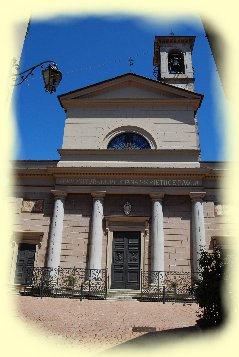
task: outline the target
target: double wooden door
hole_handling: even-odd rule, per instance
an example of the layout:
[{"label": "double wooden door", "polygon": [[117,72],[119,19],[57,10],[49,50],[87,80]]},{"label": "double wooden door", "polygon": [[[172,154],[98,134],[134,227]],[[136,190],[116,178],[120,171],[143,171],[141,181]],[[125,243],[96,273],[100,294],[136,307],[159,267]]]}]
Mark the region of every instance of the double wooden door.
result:
[{"label": "double wooden door", "polygon": [[113,236],[112,257],[112,266],[111,275],[112,279],[111,288],[128,289],[140,289],[140,232],[128,231],[119,232],[114,232]]},{"label": "double wooden door", "polygon": [[22,285],[30,283],[32,276],[34,265],[36,249],[36,245],[34,244],[23,243],[19,244],[18,254],[16,268],[15,279],[15,283],[22,284]]}]

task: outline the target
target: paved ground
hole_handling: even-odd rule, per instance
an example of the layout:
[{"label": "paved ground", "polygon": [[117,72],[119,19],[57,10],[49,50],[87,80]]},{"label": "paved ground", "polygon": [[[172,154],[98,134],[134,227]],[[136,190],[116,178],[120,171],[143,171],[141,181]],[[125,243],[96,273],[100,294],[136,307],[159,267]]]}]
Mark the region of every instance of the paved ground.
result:
[{"label": "paved ground", "polygon": [[[90,349],[94,345],[94,350],[99,352],[116,346],[122,343],[132,343],[133,339],[139,340],[148,336],[155,336],[159,335],[158,331],[170,330],[176,332],[179,328],[195,326],[197,318],[198,304],[167,303],[128,301],[92,301],[86,300],[80,301],[75,299],[53,298],[43,298],[16,296],[18,315],[23,317],[29,321],[44,329],[45,333],[65,337],[69,342],[74,341]],[[143,332],[133,332],[139,327],[151,327],[156,328],[156,332],[148,334],[147,331]],[[190,331],[195,329],[194,327],[183,331]]]}]

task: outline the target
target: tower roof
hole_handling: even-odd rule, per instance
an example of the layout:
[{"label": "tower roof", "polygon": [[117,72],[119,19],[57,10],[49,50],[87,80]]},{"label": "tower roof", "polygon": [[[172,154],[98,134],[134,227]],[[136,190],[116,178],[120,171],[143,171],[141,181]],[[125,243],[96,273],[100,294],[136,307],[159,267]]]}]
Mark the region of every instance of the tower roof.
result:
[{"label": "tower roof", "polygon": [[155,36],[154,45],[154,50],[153,65],[156,66],[159,64],[159,59],[160,45],[175,44],[189,44],[192,52],[196,36]]},{"label": "tower roof", "polygon": [[155,36],[155,42],[157,42],[159,44],[177,43],[188,43],[191,45],[191,49],[193,47],[195,40],[196,36]]}]

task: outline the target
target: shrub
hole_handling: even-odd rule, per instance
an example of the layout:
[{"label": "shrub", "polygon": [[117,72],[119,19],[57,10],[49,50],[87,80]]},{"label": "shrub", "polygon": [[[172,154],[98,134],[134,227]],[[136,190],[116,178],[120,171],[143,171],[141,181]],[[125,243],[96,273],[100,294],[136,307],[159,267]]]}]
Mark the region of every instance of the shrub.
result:
[{"label": "shrub", "polygon": [[73,288],[76,282],[76,277],[72,276],[73,275],[68,275],[65,281],[65,282],[69,288]]},{"label": "shrub", "polygon": [[199,316],[198,325],[205,328],[215,326],[220,326],[224,322],[225,316],[225,312],[224,305],[222,299],[222,292],[224,279],[224,275],[226,266],[226,259],[224,258],[222,249],[218,247],[211,253],[205,252],[207,251],[202,251],[200,256],[199,263],[200,268],[198,276],[194,283],[193,292],[197,302],[202,309],[202,313]]}]

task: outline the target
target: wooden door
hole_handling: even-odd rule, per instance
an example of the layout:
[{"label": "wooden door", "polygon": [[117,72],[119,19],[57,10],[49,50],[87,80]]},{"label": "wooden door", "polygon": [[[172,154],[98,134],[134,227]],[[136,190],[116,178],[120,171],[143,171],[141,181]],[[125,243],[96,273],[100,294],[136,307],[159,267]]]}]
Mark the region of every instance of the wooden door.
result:
[{"label": "wooden door", "polygon": [[140,289],[140,232],[123,231],[121,232],[114,232],[113,238],[112,261],[112,281],[111,288],[128,289]]},{"label": "wooden door", "polygon": [[19,244],[18,254],[16,266],[15,283],[24,285],[25,284],[29,284],[31,279],[34,266],[35,257],[36,249],[36,245],[34,244],[23,243]]}]

